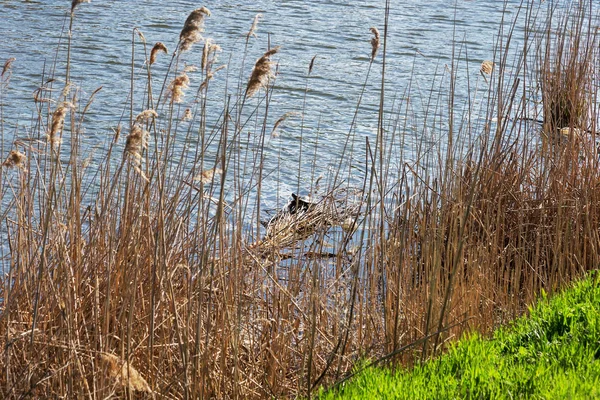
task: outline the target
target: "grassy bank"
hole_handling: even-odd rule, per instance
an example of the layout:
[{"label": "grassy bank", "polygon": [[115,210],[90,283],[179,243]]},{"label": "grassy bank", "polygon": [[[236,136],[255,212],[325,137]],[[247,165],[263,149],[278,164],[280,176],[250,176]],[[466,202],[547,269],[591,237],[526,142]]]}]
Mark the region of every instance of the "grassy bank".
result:
[{"label": "grassy bank", "polygon": [[[69,21],[56,53],[67,57],[48,64],[32,100],[36,109],[27,129],[1,129],[3,146],[10,149],[0,170],[3,274],[0,289],[0,397],[106,398],[112,396],[158,398],[279,398],[311,395],[345,377],[359,360],[369,358],[407,365],[436,355],[466,330],[487,332],[523,313],[540,291],[553,292],[600,263],[600,165],[597,152],[598,18],[589,1],[563,7],[532,0],[519,7],[506,3],[515,19],[499,21],[498,34],[489,41],[489,60],[468,60],[468,42],[455,37],[451,56],[439,70],[439,91],[424,100],[419,85],[408,85],[400,96],[386,87],[386,43],[389,39],[387,19],[365,28],[363,69],[354,71],[360,82],[373,83],[372,71],[380,70],[378,125],[372,136],[360,137],[356,127],[362,111],[360,97],[354,102],[355,115],[339,145],[339,156],[333,168],[302,182],[314,203],[303,212],[277,219],[265,229],[264,183],[278,174],[265,168],[267,158],[280,164],[280,154],[267,144],[287,117],[272,114],[278,69],[276,39],[262,36],[250,17],[238,48],[226,50],[241,61],[239,71],[224,69],[222,48],[211,40],[210,11],[203,7],[191,12],[170,45],[152,42],[152,32],[131,31],[131,68],[117,84],[132,87],[125,109],[118,108],[92,165],[84,141],[96,91],[83,91],[70,78],[72,27],[95,4],[74,0],[65,12]],[[308,115],[299,103],[298,164],[320,165],[319,117]],[[18,63],[6,62],[0,76],[0,105],[10,101],[10,81],[19,74]],[[311,100],[311,80],[319,62],[309,54],[307,58],[303,104]],[[224,79],[225,92],[212,95],[216,79]],[[459,102],[456,86],[465,85],[468,96]],[[263,49],[255,54],[247,43],[260,40]],[[401,151],[416,137],[414,153]]]},{"label": "grassy bank", "polygon": [[557,399],[600,399],[600,275],[596,272],[564,292],[549,299],[545,296],[532,307],[528,316],[517,320],[508,327],[495,331],[491,339],[486,339],[477,334],[470,334],[451,347],[447,354],[423,364],[418,364],[411,370],[394,371],[387,369],[368,368],[344,384],[336,391],[332,391],[319,397],[323,399],[439,399],[474,398],[499,399],[522,398]]}]

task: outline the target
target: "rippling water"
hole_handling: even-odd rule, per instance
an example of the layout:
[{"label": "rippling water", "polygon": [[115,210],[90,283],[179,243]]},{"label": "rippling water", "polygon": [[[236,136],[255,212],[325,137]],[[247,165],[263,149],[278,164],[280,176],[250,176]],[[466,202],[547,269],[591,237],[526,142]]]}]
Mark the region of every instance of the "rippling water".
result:
[{"label": "rippling water", "polygon": [[[301,111],[308,65],[313,55],[318,56],[309,83],[305,117],[303,169],[306,174],[315,164],[317,171],[325,171],[335,163],[348,130],[368,68],[370,52],[370,26],[378,26],[383,31],[384,1],[286,1],[215,1],[205,4],[213,14],[206,20],[204,36],[211,38],[222,47],[221,62],[230,63],[228,73],[215,78],[211,97],[217,110],[223,105],[226,77],[233,87],[237,82],[245,36],[256,12],[265,15],[259,24],[258,37],[252,39],[243,75],[247,79],[253,62],[266,49],[268,41],[283,48],[277,57],[279,72],[270,111],[273,121],[286,111]],[[511,21],[521,2],[457,1],[456,7],[446,0],[406,0],[392,2],[386,76],[388,106],[403,99],[410,85],[412,112],[418,113],[426,108],[435,74],[441,76],[451,59],[453,42],[461,45],[462,72],[458,76],[459,96],[466,90],[466,78],[479,79],[479,66],[483,60],[492,59],[499,25],[503,18]],[[104,147],[122,115],[127,115],[130,72],[132,28],[140,28],[150,45],[161,40],[172,51],[176,46],[179,32],[189,12],[202,4],[194,1],[123,0],[94,1],[78,6],[73,32],[72,79],[88,97],[98,86],[103,86],[88,114],[83,144],[90,150]],[[43,70],[48,73],[57,58],[56,77],[64,76],[66,52],[65,36],[70,0],[23,1],[1,0],[2,22],[0,26],[0,62],[15,56],[10,89],[5,93],[2,155],[7,154],[14,136],[25,135],[35,109],[31,94],[41,83]],[[272,205],[295,189],[299,149],[299,121],[292,119],[279,136],[267,144],[266,169],[269,174],[265,181],[267,200]],[[376,130],[381,76],[381,55],[372,70],[358,116],[357,137],[373,137]],[[408,121],[405,147],[409,158],[419,133]],[[184,56],[187,63],[199,64],[202,49],[200,43]],[[142,48],[137,46],[136,72],[140,82],[144,79]],[[311,155],[318,135],[318,157],[314,163]],[[156,66],[164,70],[168,61],[165,56]],[[136,88],[136,102],[140,103],[142,92]],[[192,75],[192,86],[201,79]]]}]

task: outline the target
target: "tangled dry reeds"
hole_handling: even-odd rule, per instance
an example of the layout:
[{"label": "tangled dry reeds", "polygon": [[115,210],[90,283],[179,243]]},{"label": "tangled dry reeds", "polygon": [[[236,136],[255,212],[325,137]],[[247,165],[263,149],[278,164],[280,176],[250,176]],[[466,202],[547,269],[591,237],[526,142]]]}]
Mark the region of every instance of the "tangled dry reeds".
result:
[{"label": "tangled dry reeds", "polygon": [[[21,167],[16,173],[0,167],[3,274],[0,287],[0,398],[277,398],[308,397],[345,377],[364,357],[407,365],[436,354],[452,339],[473,328],[485,332],[524,312],[542,289],[549,293],[600,262],[600,169],[596,144],[597,96],[589,84],[598,61],[597,33],[581,23],[573,27],[560,18],[548,18],[526,31],[540,33],[530,48],[547,49],[513,64],[511,40],[499,41],[494,74],[480,68],[490,81],[484,102],[475,92],[467,105],[486,103],[484,115],[472,114],[459,125],[424,124],[418,133],[427,144],[429,136],[444,137],[451,128],[453,141],[418,147],[412,161],[395,151],[391,137],[408,134],[394,113],[381,123],[385,153],[368,139],[339,154],[341,167],[319,179],[298,179],[298,188],[312,194],[310,199],[295,196],[282,213],[267,216],[262,189],[269,176],[263,159],[277,157],[267,140],[285,120],[267,113],[272,97],[261,93],[272,77],[274,48],[260,56],[247,82],[247,70],[241,69],[237,92],[226,98],[220,119],[211,127],[206,102],[216,70],[209,40],[201,72],[205,83],[190,81],[177,53],[158,91],[149,71],[143,98],[131,95],[128,107],[129,135],[122,140],[120,112],[115,114],[115,129],[104,155],[89,161],[89,149],[82,147],[86,109],[75,86],[62,93],[40,89],[36,94],[36,113],[26,137],[15,137],[2,166]],[[517,105],[539,82],[542,89],[543,127]],[[181,35],[180,50],[188,49],[198,37],[207,9],[192,12]],[[579,137],[546,147],[539,134]],[[383,49],[376,29],[370,47],[372,60]],[[576,5],[566,18],[597,18]],[[454,109],[442,105],[423,114],[451,116]],[[310,117],[300,105],[302,136],[314,133],[303,122]],[[546,40],[575,44],[559,54]],[[322,148],[315,144],[314,155],[306,162],[317,166]],[[144,60],[132,60],[129,78],[140,79],[133,68]],[[449,96],[459,82],[450,74]],[[188,105],[177,107],[187,87]],[[565,29],[557,31],[549,21],[560,21]],[[244,102],[253,95],[260,107]],[[62,152],[54,151],[62,135]],[[456,58],[452,68],[459,69],[462,61]],[[420,94],[407,89],[406,98]],[[75,105],[64,102],[70,93]]]}]

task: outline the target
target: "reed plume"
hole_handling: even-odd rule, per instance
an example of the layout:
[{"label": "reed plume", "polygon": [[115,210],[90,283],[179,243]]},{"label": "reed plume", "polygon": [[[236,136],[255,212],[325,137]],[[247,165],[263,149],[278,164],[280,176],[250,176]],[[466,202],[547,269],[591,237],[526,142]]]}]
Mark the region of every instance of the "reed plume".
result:
[{"label": "reed plume", "polygon": [[60,134],[63,130],[65,117],[67,112],[73,105],[67,102],[63,102],[55,111],[52,116],[51,128],[48,133],[48,139],[50,143],[52,149],[60,143]]},{"label": "reed plume", "polygon": [[247,40],[249,40],[251,36],[256,37],[257,37],[256,33],[258,25],[258,23],[260,19],[263,15],[259,13],[255,15],[254,19],[249,31],[246,36]]},{"label": "reed plume", "polygon": [[118,357],[112,354],[106,353],[102,353],[99,358],[107,373],[109,378],[114,379],[117,383],[123,387],[127,387],[132,391],[152,393],[150,386],[140,373],[136,369],[132,367],[130,363],[122,360]]},{"label": "reed plume", "polygon": [[371,54],[371,60],[374,60],[377,55],[379,47],[380,47],[380,35],[379,31],[376,27],[372,27],[371,26],[370,31],[374,36],[371,40],[372,51]]},{"label": "reed plume", "polygon": [[493,72],[494,64],[492,61],[486,60],[487,61],[483,61],[480,68],[480,72],[483,74],[489,75]]},{"label": "reed plume", "polygon": [[275,123],[272,130],[271,135],[271,137],[278,137],[279,135],[278,130],[283,124],[290,116],[298,115],[298,113],[296,112],[287,112],[281,116]]},{"label": "reed plume", "polygon": [[90,3],[90,0],[72,0],[71,13],[72,14],[73,14],[75,9],[79,4],[84,3]]},{"label": "reed plume", "polygon": [[5,63],[3,67],[2,72],[0,75],[0,78],[4,78],[5,73],[10,71],[12,64],[16,59],[17,58],[11,57]]},{"label": "reed plume", "polygon": [[317,56],[316,54],[315,56],[313,56],[309,64],[308,74],[310,75],[313,69],[315,60]]},{"label": "reed plume", "polygon": [[151,51],[149,64],[151,65],[154,64],[157,58],[159,52],[163,52],[168,55],[168,50],[166,46],[161,42],[157,42],[153,47]]},{"label": "reed plume", "polygon": [[25,162],[28,158],[23,154],[21,153],[17,150],[12,150],[9,154],[9,155],[3,163],[2,166],[9,168],[10,168],[17,167],[15,168],[25,169]]},{"label": "reed plume", "polygon": [[154,118],[158,117],[158,115],[156,111],[152,109],[148,109],[136,115],[135,123],[142,123],[152,118]]},{"label": "reed plume", "polygon": [[129,134],[126,139],[126,143],[124,153],[125,158],[129,159],[134,169],[144,180],[149,181],[141,169],[142,156],[142,152],[148,145],[149,132],[144,129],[136,122],[131,129]]},{"label": "reed plume", "polygon": [[226,68],[226,65],[222,65],[213,71],[209,72],[208,71],[205,79],[200,86],[200,91],[201,91],[207,88],[208,84],[213,78],[216,73],[225,68]]},{"label": "reed plume", "polygon": [[193,178],[195,179],[193,180],[200,181],[205,184],[207,184],[212,182],[215,176],[219,175],[223,172],[220,168],[216,167],[214,168],[202,171],[202,173]]},{"label": "reed plume", "polygon": [[274,75],[271,69],[273,63],[270,59],[270,57],[278,52],[281,47],[278,46],[264,53],[262,57],[257,60],[254,67],[246,89],[246,96],[251,97],[261,88],[266,86],[270,78],[274,76]]},{"label": "reed plume", "polygon": [[211,14],[207,8],[201,7],[191,12],[184,24],[184,26],[180,34],[180,50],[183,52],[189,50],[191,46],[201,40],[202,40],[201,32],[203,31],[203,25],[205,16],[210,16]]},{"label": "reed plume", "polygon": [[189,87],[189,79],[188,75],[184,72],[183,72],[173,80],[169,86],[169,89],[171,94],[171,98],[173,102],[178,103],[182,102],[184,95],[183,89],[184,90]]}]

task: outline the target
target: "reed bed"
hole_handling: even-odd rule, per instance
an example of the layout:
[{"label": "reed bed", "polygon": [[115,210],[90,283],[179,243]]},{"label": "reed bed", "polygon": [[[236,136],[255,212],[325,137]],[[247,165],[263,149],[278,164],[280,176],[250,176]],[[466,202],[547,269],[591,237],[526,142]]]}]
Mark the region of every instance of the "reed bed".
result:
[{"label": "reed bed", "polygon": [[[1,398],[274,398],[307,397],[345,378],[362,359],[404,365],[436,355],[450,340],[473,328],[485,332],[521,314],[542,289],[550,293],[600,262],[600,171],[596,146],[598,46],[597,18],[590,2],[560,10],[531,2],[522,7],[526,28],[516,64],[511,57],[517,20],[502,22],[492,59],[482,65],[486,94],[481,112],[467,106],[468,118],[460,118],[455,100],[456,70],[464,67],[457,52],[448,68],[447,122],[422,128],[422,134],[445,138],[432,149],[423,145],[414,151],[416,162],[401,160],[392,168],[393,142],[405,143],[405,128],[389,113],[383,84],[377,139],[355,139],[352,125],[336,174],[314,183],[305,206],[292,202],[284,213],[268,216],[261,204],[265,141],[283,121],[269,127],[268,118],[279,47],[266,48],[251,71],[240,71],[237,94],[225,98],[218,124],[207,126],[206,95],[218,66],[216,45],[201,37],[211,14],[204,6],[192,12],[184,24],[176,52],[166,57],[167,47],[157,42],[147,59],[144,97],[130,95],[129,123],[120,124],[99,164],[90,169],[79,139],[94,98],[82,99],[78,90],[70,87],[67,58],[66,90],[49,90],[62,72],[57,71],[36,94],[38,114],[27,137],[13,137],[0,172],[2,187],[2,245],[7,248],[0,290]],[[365,53],[371,56],[365,71],[382,66],[385,78],[387,18],[383,30],[365,27]],[[183,66],[195,43],[205,40],[206,57],[201,66],[202,81],[191,79]],[[251,137],[257,151],[240,150],[249,117],[259,121]],[[352,180],[344,160],[364,156],[364,175]],[[14,72],[9,59],[1,74],[0,98]],[[260,16],[254,17],[241,58],[247,59],[248,40],[255,40]],[[161,87],[156,87],[155,65],[170,65]],[[77,14],[86,12],[86,1],[72,1],[71,25]],[[131,46],[146,48],[145,40],[134,34]],[[539,115],[531,115],[531,104],[538,102]],[[540,93],[532,99],[530,87],[539,87]],[[481,100],[481,88],[468,95]],[[183,151],[180,142],[197,143]]]}]

